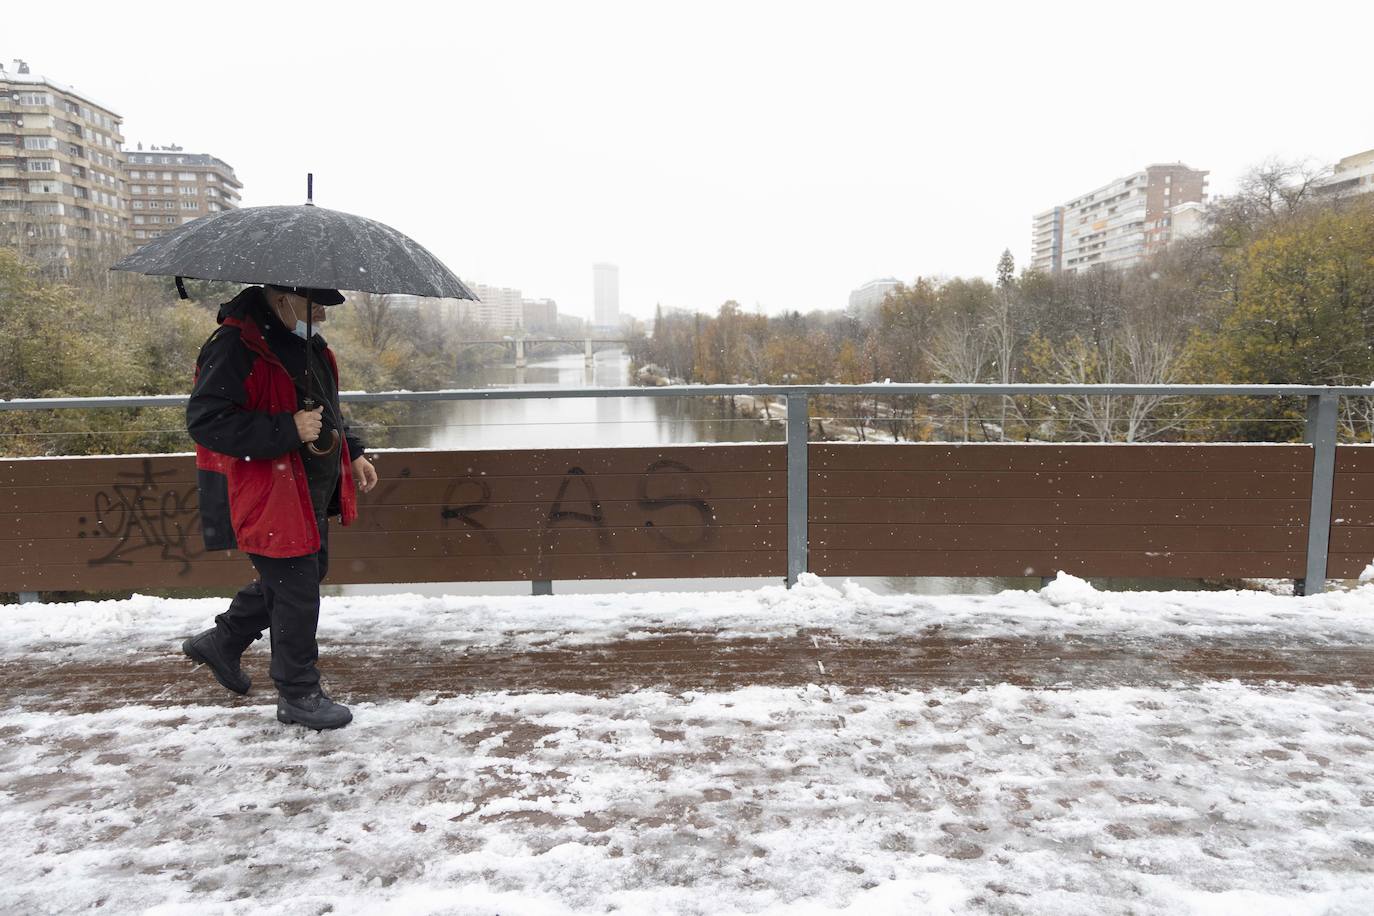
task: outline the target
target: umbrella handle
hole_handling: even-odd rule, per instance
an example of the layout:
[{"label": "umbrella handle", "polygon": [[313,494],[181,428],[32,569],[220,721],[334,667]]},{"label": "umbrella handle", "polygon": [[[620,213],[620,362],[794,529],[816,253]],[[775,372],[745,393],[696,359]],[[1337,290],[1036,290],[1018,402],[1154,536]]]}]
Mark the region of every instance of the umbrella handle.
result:
[{"label": "umbrella handle", "polygon": [[318,448],[315,442],[311,442],[306,444],[307,449],[313,454],[317,456],[325,456],[333,453],[339,448],[339,435],[337,430],[330,429],[331,442],[326,448]]},{"label": "umbrella handle", "polygon": [[[306,448],[313,454],[317,456],[327,456],[337,450],[339,446],[339,433],[337,429],[330,429],[330,444],[323,448],[318,447],[315,442],[306,443]],[[308,410],[314,410],[319,404],[314,398],[306,397],[303,402],[303,409]]]}]

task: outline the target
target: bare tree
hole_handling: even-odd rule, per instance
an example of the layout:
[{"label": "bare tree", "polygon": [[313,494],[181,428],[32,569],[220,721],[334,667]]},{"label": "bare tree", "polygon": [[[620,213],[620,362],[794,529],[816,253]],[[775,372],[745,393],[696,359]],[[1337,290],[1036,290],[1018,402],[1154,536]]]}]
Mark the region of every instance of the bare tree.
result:
[{"label": "bare tree", "polygon": [[[1015,364],[1021,338],[1018,310],[1018,291],[1014,275],[1014,264],[1010,251],[1006,249],[998,266],[997,291],[986,323],[991,360],[990,375],[997,383],[1005,385],[1014,381]],[[1015,406],[1014,399],[1003,395],[1000,399],[999,438],[1005,442],[1009,409]]]},{"label": "bare tree", "polygon": [[[935,372],[948,381],[975,383],[985,381],[994,353],[988,320],[997,300],[995,290],[985,282],[956,280],[940,287],[937,330],[928,349],[928,359]],[[977,398],[961,395],[953,398],[965,442],[971,438],[971,421],[981,416]],[[988,438],[986,427],[979,418],[984,438]]]},{"label": "bare tree", "polygon": [[1238,181],[1235,193],[1213,201],[1207,212],[1212,244],[1224,247],[1233,247],[1244,244],[1264,225],[1290,217],[1306,209],[1318,198],[1317,189],[1332,170],[1305,160],[1292,161],[1270,158],[1245,172]]},{"label": "bare tree", "polygon": [[401,325],[393,303],[388,296],[372,293],[358,293],[351,301],[360,341],[376,352],[384,351],[400,331]]}]

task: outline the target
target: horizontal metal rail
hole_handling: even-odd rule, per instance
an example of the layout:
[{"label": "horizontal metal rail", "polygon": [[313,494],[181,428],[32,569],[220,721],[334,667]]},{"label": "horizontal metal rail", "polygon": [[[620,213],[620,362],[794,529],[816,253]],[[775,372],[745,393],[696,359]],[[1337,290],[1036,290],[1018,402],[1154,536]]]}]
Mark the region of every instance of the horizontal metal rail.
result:
[{"label": "horizontal metal rail", "polygon": [[[922,383],[912,384],[812,385],[690,385],[647,387],[567,388],[494,388],[423,391],[341,392],[340,400],[347,403],[409,402],[569,398],[674,397],[700,397],[746,395],[786,397],[798,395],[809,397],[842,396],[939,396],[943,395],[1002,396],[1052,396],[1307,397],[1330,395],[1341,397],[1374,397],[1374,386],[1239,385],[1150,385],[982,384]],[[190,395],[151,395],[147,396],[22,399],[0,400],[0,410],[42,410],[185,406]]]},{"label": "horizontal metal rail", "polygon": [[[1235,385],[1127,385],[884,383],[853,385],[711,385],[587,388],[492,388],[431,391],[343,392],[339,398],[346,403],[424,402],[535,399],[657,397],[765,396],[785,399],[788,409],[788,550],[787,581],[790,586],[808,566],[806,498],[808,478],[806,445],[810,399],[818,397],[857,396],[946,396],[1261,397],[1302,397],[1307,405],[1307,441],[1314,449],[1314,474],[1309,518],[1306,578],[1297,582],[1298,592],[1310,594],[1324,590],[1334,472],[1337,402],[1340,397],[1374,397],[1374,386]],[[0,410],[50,410],[120,408],[177,408],[186,406],[190,395],[156,395],[128,397],[64,398],[0,400]],[[551,592],[551,583],[535,582],[536,594]]]}]

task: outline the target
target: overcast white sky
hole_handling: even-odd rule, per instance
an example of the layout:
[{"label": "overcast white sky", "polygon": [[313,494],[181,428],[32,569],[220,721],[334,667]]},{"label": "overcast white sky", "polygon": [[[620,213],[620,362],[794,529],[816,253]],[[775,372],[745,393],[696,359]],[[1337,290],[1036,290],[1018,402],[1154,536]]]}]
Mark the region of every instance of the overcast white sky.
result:
[{"label": "overcast white sky", "polygon": [[766,311],[843,307],[850,289],[879,276],[990,275],[1003,247],[1026,262],[1032,214],[1152,162],[1180,160],[1211,171],[1213,193],[1229,190],[1239,172],[1271,155],[1327,162],[1374,146],[1374,82],[1369,66],[1374,4],[1357,2],[1224,3],[712,3],[491,2],[144,3],[67,3],[56,21],[28,14],[0,35],[0,56],[84,91],[123,116],[127,146],[174,143],[227,160],[245,184],[244,205],[304,202],[304,173],[315,172],[317,204],[381,219],[425,244],[463,277],[556,299],[565,313],[589,314],[594,260],[620,265],[622,312],[650,315],[655,303],[711,310],[730,297]]}]

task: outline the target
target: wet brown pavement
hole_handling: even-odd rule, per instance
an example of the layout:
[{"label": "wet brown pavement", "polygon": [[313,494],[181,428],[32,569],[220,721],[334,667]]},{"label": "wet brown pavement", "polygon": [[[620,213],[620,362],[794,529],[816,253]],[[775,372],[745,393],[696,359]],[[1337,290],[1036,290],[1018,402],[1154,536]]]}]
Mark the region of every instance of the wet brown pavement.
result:
[{"label": "wet brown pavement", "polygon": [[[579,693],[606,696],[645,688],[674,692],[729,690],[747,686],[835,685],[850,690],[879,689],[972,688],[1002,683],[1042,689],[1152,687],[1219,681],[1374,687],[1374,646],[1269,639],[977,638],[948,638],[937,633],[879,640],[858,640],[821,632],[765,639],[727,637],[706,633],[666,632],[644,638],[568,647],[364,644],[322,645],[321,664],[330,691],[340,700],[377,702],[494,691]],[[158,706],[205,702],[261,703],[272,697],[264,643],[245,657],[245,669],[255,681],[255,690],[242,700],[232,697],[170,645],[166,652],[127,656],[116,661],[11,659],[0,662],[0,706],[54,707],[75,713],[137,703]]]}]

